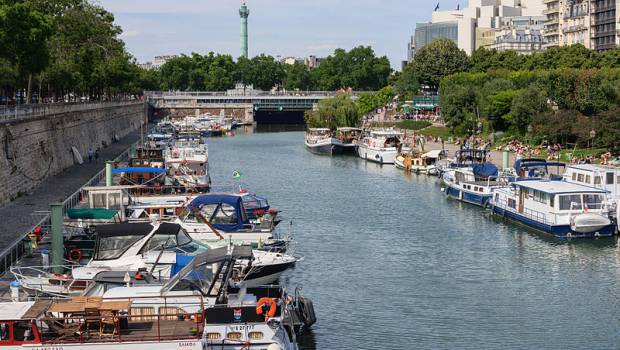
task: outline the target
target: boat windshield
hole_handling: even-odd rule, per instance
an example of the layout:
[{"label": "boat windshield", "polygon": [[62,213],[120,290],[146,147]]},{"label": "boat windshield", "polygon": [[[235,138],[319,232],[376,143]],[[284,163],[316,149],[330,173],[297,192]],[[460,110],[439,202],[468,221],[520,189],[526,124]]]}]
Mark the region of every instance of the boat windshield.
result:
[{"label": "boat windshield", "polygon": [[182,246],[192,243],[192,239],[188,235],[182,228],[175,234],[154,234],[144,246],[140,252],[143,253],[153,250],[158,250],[162,248],[168,250]]},{"label": "boat windshield", "polygon": [[213,273],[211,270],[211,266],[203,265],[202,266],[198,266],[193,269],[179,280],[171,289],[173,291],[186,291],[190,290],[192,291],[196,290],[200,291],[204,295],[206,295],[213,280]]},{"label": "boat windshield", "polygon": [[103,237],[99,237],[97,250],[94,259],[97,260],[102,260],[117,259],[128,249],[137,242],[145,236],[138,235],[116,235],[118,236]]}]

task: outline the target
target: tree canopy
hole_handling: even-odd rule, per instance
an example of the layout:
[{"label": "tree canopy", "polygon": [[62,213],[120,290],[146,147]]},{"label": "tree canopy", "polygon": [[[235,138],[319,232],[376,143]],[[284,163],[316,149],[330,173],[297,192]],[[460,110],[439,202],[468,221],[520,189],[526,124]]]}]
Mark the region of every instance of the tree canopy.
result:
[{"label": "tree canopy", "polygon": [[350,94],[342,93],[331,98],[325,99],[319,102],[315,111],[308,111],[305,115],[306,122],[309,127],[316,128],[329,128],[333,130],[339,127],[356,126],[359,124],[360,112],[356,103],[352,100]]}]

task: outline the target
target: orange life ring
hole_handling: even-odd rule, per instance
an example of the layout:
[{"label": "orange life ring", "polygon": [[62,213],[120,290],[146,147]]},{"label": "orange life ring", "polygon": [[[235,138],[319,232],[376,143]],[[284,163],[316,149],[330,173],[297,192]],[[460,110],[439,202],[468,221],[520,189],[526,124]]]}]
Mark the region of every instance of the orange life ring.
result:
[{"label": "orange life ring", "polygon": [[80,249],[78,248],[74,248],[70,250],[69,250],[67,254],[67,258],[71,261],[78,262],[82,259],[83,255]]},{"label": "orange life ring", "polygon": [[256,307],[256,314],[258,315],[262,315],[264,314],[263,310],[263,306],[268,304],[270,309],[266,312],[265,316],[265,320],[266,320],[275,316],[276,311],[277,307],[276,302],[273,298],[264,297],[260,299],[259,300]]}]

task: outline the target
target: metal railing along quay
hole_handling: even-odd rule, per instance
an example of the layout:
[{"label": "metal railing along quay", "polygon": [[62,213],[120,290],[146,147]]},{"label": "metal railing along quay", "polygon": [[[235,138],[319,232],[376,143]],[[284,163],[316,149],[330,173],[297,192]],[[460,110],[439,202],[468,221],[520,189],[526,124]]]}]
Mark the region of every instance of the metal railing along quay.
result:
[{"label": "metal railing along quay", "polygon": [[[30,242],[28,236],[35,228],[40,227],[44,236],[48,234],[51,225],[50,220],[50,215],[48,212],[45,216],[32,226],[30,230],[15,240],[6,248],[0,252],[0,276],[8,271],[10,267],[19,261],[24,255]],[[83,187],[94,186],[104,181],[105,177],[105,169],[102,169],[84,184],[76,191],[68,197],[62,203],[63,215],[66,215],[67,211],[80,203],[84,195],[83,191]],[[120,162],[127,161],[129,156],[130,147],[113,160],[113,162]]]}]

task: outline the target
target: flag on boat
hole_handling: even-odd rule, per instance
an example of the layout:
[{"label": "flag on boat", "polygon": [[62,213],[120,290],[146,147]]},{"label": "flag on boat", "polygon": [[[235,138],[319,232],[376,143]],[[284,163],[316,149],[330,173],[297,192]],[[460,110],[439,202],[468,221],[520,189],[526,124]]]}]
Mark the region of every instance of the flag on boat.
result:
[{"label": "flag on boat", "polygon": [[237,170],[233,171],[233,179],[235,180],[239,180],[241,177],[241,172]]},{"label": "flag on boat", "polygon": [[440,7],[439,4],[439,2],[438,2],[434,10],[434,11],[438,11]]}]

